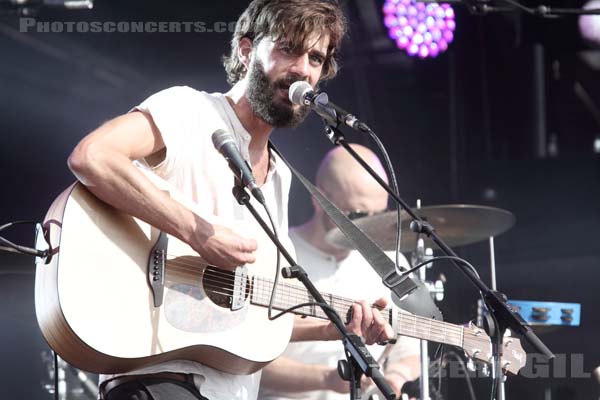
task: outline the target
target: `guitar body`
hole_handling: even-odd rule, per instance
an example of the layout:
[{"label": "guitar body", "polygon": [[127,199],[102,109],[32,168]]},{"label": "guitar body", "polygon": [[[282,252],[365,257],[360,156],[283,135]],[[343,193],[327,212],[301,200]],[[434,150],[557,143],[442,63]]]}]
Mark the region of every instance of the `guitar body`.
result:
[{"label": "guitar body", "polygon": [[[169,360],[182,359],[197,361],[228,373],[248,374],[256,371],[280,355],[290,340],[294,317],[288,315],[274,321],[268,321],[266,308],[251,305],[248,297],[242,308],[234,311],[225,304],[218,304],[206,294],[206,264],[189,246],[173,237],[168,237],[167,260],[164,277],[164,291],[161,305],[156,308],[148,276],[148,261],[161,232],[143,222],[121,212],[99,200],[79,183],[70,187],[57,198],[48,212],[44,225],[47,237],[55,253],[48,264],[37,263],[35,293],[36,313],[41,330],[49,345],[65,360],[78,368],[98,373],[121,373]],[[252,272],[272,276],[275,263],[272,254],[257,254],[257,262],[249,267]]]}]

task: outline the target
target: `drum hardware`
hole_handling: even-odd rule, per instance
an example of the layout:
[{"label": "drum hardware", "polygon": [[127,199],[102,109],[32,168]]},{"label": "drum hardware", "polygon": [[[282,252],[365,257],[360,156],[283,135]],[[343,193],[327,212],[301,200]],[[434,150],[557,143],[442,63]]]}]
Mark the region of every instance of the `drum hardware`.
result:
[{"label": "drum hardware", "polygon": [[[413,211],[433,225],[439,235],[450,246],[461,246],[476,243],[497,236],[511,228],[515,222],[515,217],[511,212],[498,208],[476,205],[456,204],[458,205],[444,205],[415,208]],[[382,213],[357,219],[352,221],[382,249],[388,251],[395,251],[395,236],[397,228],[396,211],[389,211]],[[401,216],[402,241],[400,251],[405,252],[412,252],[417,246],[417,237],[410,229],[411,217],[403,210]],[[351,245],[340,229],[336,228],[327,233],[326,240],[333,245],[347,249],[352,249]],[[424,237],[424,248],[433,247],[433,242],[428,238]]]},{"label": "drum hardware", "polygon": [[508,304],[516,311],[531,325],[535,327],[552,325],[553,326],[580,326],[581,304],[574,303],[551,302],[516,300],[509,300]]},{"label": "drum hardware", "polygon": [[424,282],[431,294],[434,299],[435,300],[439,302],[444,300],[444,286],[445,278],[442,274],[439,279],[434,282],[432,281],[426,281]]},{"label": "drum hardware", "polygon": [[[510,312],[506,304],[506,297],[497,291],[494,238],[512,227],[516,221],[514,215],[508,211],[492,207],[460,204],[456,205],[433,206],[413,209],[402,212],[400,231],[416,233],[404,235],[399,251],[406,252],[413,251],[413,266],[415,260],[425,261],[424,249],[434,243],[428,236],[435,236],[430,227],[434,227],[439,238],[443,239],[446,253],[451,252],[447,246],[461,246],[487,240],[489,244],[491,287],[487,287],[475,275],[465,272],[474,283],[484,290],[485,301],[500,309],[490,316],[488,325],[493,344],[494,362],[491,369],[494,379],[494,392],[497,400],[506,400],[504,384],[506,378],[500,368],[501,337],[510,334],[509,327],[519,330],[537,350],[551,358],[553,354],[535,335],[519,315]],[[394,238],[398,227],[392,211],[354,220],[355,224],[381,248],[385,250],[395,250]],[[335,229],[326,234],[326,239],[333,245],[346,249],[352,248],[339,229]],[[572,323],[575,310],[567,307],[560,317],[563,323]],[[546,310],[542,307],[534,310],[533,316],[542,322],[546,317]],[[483,326],[483,302],[478,308],[478,325]],[[423,389],[421,398],[428,399],[427,387]],[[421,280],[425,281],[425,269],[420,269]],[[428,288],[435,288],[436,283],[429,282]],[[422,344],[422,353],[427,350],[426,345]],[[423,360],[421,365],[428,365]]]},{"label": "drum hardware", "polygon": [[[444,400],[439,387],[435,387],[432,380],[440,377],[441,370],[446,367],[447,355],[445,355],[442,359],[431,362],[428,368],[430,380],[430,396],[431,400]],[[414,398],[421,399],[420,392],[420,386],[421,378],[419,377],[413,381],[408,381],[403,385],[401,394],[398,400],[408,400]],[[368,400],[383,400],[384,397],[375,385],[371,385],[364,390],[364,398]],[[389,353],[391,346],[387,346],[387,348],[378,360],[379,364],[385,364],[384,360]]]},{"label": "drum hardware", "polygon": [[[430,293],[432,298],[436,301],[442,301],[444,298],[444,285],[446,281],[446,277],[442,274],[440,274],[439,279],[435,281],[431,281],[424,279],[420,277],[424,284],[427,288]],[[422,261],[431,260],[433,257],[433,249],[428,247],[424,251]],[[418,258],[416,250],[411,257],[411,264],[414,266],[419,263]],[[433,267],[433,263],[430,263],[420,270],[425,272],[425,268],[429,269]]]},{"label": "drum hardware", "polygon": [[[494,237],[510,229],[515,223],[515,216],[508,211],[492,207],[465,204],[421,207],[419,201],[414,211],[419,217],[433,225],[438,233],[449,246],[460,246],[478,242],[488,239],[490,252],[491,286],[492,290],[496,290],[496,281]],[[398,228],[393,211],[357,219],[354,221],[357,226],[377,243],[384,250],[395,250],[395,235]],[[412,251],[412,264],[415,265],[434,255],[430,247],[433,243],[430,239],[422,235],[406,234],[403,239],[399,249],[403,252]],[[426,271],[423,267],[419,272],[421,280],[425,282],[435,300],[440,301],[444,296],[443,278],[435,282],[426,282]],[[337,227],[326,235],[326,239],[332,244],[342,248],[352,249],[345,236]],[[429,365],[429,359],[427,353],[427,342],[421,342],[421,349],[422,381],[428,382],[428,371],[423,366]],[[412,219],[406,212],[402,210],[400,230],[404,233],[414,232],[410,228]],[[504,383],[505,377],[501,376],[498,380],[500,387],[498,391],[498,400],[505,400]],[[421,385],[421,399],[429,399],[428,385]],[[482,326],[483,314],[478,306],[478,324]],[[487,365],[482,372],[488,375]],[[474,363],[470,359],[470,364],[474,368]]]},{"label": "drum hardware", "polygon": [[[43,351],[40,355],[43,363],[46,367],[48,379],[41,382],[43,389],[56,398],[60,400],[96,400],[98,393],[97,379],[92,379],[84,372],[73,367],[57,356],[57,367],[55,371],[53,352],[49,351]],[[55,385],[55,372],[57,379],[58,386]],[[55,396],[56,387],[59,388]]]},{"label": "drum hardware", "polygon": [[[512,299],[507,301],[512,310],[518,313],[537,333],[542,334],[552,332],[562,327],[571,326],[580,326],[581,304],[575,303],[550,302],[544,301],[516,300]],[[485,316],[485,310],[478,301],[478,322]],[[477,326],[481,326],[479,322]]]}]

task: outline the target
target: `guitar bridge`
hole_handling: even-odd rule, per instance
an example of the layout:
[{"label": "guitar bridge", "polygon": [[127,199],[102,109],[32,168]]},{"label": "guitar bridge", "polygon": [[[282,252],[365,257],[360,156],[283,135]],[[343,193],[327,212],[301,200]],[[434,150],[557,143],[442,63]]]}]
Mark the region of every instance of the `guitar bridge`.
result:
[{"label": "guitar bridge", "polygon": [[151,250],[148,262],[147,277],[153,296],[154,304],[155,307],[159,307],[163,304],[164,284],[164,276],[168,243],[168,237],[164,232],[160,232],[158,240]]},{"label": "guitar bridge", "polygon": [[231,310],[234,311],[238,310],[244,307],[245,298],[246,294],[247,278],[248,271],[246,266],[242,267],[237,267],[235,270],[233,292],[231,302]]}]

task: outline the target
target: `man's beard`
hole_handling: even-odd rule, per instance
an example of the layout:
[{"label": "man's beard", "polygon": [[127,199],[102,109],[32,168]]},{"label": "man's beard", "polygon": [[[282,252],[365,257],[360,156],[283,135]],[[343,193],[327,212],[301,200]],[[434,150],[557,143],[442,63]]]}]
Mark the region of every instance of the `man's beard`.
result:
[{"label": "man's beard", "polygon": [[309,106],[302,106],[294,110],[293,106],[285,96],[285,101],[279,98],[278,89],[286,89],[293,83],[299,79],[299,77],[290,75],[271,83],[264,70],[264,67],[260,61],[255,60],[249,71],[247,96],[254,114],[260,117],[271,126],[278,127],[294,128],[304,121],[310,111]]}]

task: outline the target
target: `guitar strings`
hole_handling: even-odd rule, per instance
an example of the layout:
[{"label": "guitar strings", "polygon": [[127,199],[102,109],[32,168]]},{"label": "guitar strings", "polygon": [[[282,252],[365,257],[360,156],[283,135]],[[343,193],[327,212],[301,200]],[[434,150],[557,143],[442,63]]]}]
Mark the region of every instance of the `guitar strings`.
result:
[{"label": "guitar strings", "polygon": [[[455,345],[463,348],[469,346],[476,350],[489,352],[490,344],[489,337],[471,329],[463,329],[463,327],[414,315],[398,308],[398,316],[399,334],[419,338],[425,336],[430,340]],[[311,299],[305,288],[290,284],[283,283],[275,296],[275,308],[283,310]],[[205,282],[220,285],[231,285],[235,282],[233,272],[224,271],[215,267],[202,274]],[[176,268],[172,271],[184,274],[192,278],[192,283],[199,283],[199,265],[195,263],[176,261],[170,261]],[[265,307],[271,297],[271,288],[261,287],[261,291],[256,284],[251,301]],[[301,307],[295,313],[318,317],[325,319],[325,314],[320,308],[310,307]],[[329,294],[331,306],[342,306],[347,309],[356,301]],[[232,295],[233,291],[221,286],[218,291],[211,287],[209,292],[226,296]],[[372,304],[374,308],[379,309],[384,319],[389,319],[390,310],[387,308],[383,309]],[[272,281],[255,275],[256,282],[271,285]],[[417,320],[421,320],[427,327],[418,328]],[[406,327],[406,323],[413,323],[413,329]],[[478,358],[485,360],[485,353]],[[286,295],[285,289],[287,289],[287,298],[281,298]]]},{"label": "guitar strings", "polygon": [[[457,327],[441,322],[417,316],[404,312],[400,312],[398,316],[402,334],[426,334],[433,338],[438,337],[444,340],[454,340],[456,344],[460,344],[463,337],[462,332],[462,327]],[[277,308],[286,309],[284,308],[304,302],[310,299],[304,288],[293,285],[286,284],[284,289],[288,289],[287,298],[281,298],[287,294],[282,291],[278,291],[276,297]],[[222,272],[216,269],[211,269],[203,275],[205,283],[210,284],[233,284],[233,279],[232,273]],[[265,304],[270,298],[270,287],[261,287],[260,291],[256,287],[252,301]],[[354,303],[354,301],[337,296],[330,295],[333,306],[339,305],[347,309]],[[419,320],[423,320],[425,325],[431,325],[426,328],[419,329],[415,324],[414,329],[402,329],[403,321],[416,323]],[[322,318],[325,318],[325,314],[319,309],[311,308],[300,312]],[[212,287],[209,291],[212,293],[228,295],[234,291],[222,287],[216,290]],[[270,285],[271,281],[256,277],[258,281],[262,281]],[[389,309],[380,309],[380,313],[389,313]],[[290,297],[294,297],[295,302],[290,300]],[[296,293],[291,294],[290,290],[294,290]],[[487,341],[483,337],[482,342]],[[310,307],[303,307],[304,310]]]},{"label": "guitar strings", "polygon": [[[427,318],[419,317],[409,313],[401,312],[399,316],[400,320],[405,319],[412,319],[415,323],[417,319],[426,320],[425,324],[430,323],[432,330],[428,327],[423,329],[425,331],[431,331],[432,335],[436,333],[444,337],[454,334],[462,338],[462,327],[449,326],[445,325],[441,325],[441,331],[439,328],[440,321],[431,320]],[[204,281],[208,283],[227,284],[233,283],[234,278],[231,272],[222,272],[217,269],[210,269],[209,274],[205,274]],[[303,301],[309,300],[305,289],[294,285],[285,284],[285,288],[289,290],[296,290],[296,304]],[[346,308],[348,308],[356,302],[337,296],[330,295],[331,299],[336,301]],[[211,289],[212,293],[227,295],[234,290],[222,288],[218,291]],[[171,263],[187,266],[197,266],[193,264],[182,262],[173,262]],[[256,277],[258,280],[262,280],[268,284],[272,283],[262,278]],[[284,292],[278,292],[276,298],[284,295]],[[209,275],[220,279],[206,279]],[[278,303],[286,303],[285,299],[279,299]],[[286,305],[282,305],[283,308],[293,304],[288,301]],[[266,301],[265,296],[261,299],[254,299],[257,301]],[[389,309],[383,309],[380,311],[389,313]],[[316,316],[323,318],[325,313]],[[270,298],[270,290],[266,299]],[[487,341],[483,337],[481,341]],[[442,322],[441,324],[447,324]]]},{"label": "guitar strings", "polygon": [[[452,326],[450,327],[443,325],[440,331],[439,326],[435,326],[431,319],[426,321],[431,323],[431,328],[427,327],[422,329],[423,335],[427,331],[432,338],[435,334],[436,335],[445,339],[455,339],[459,344],[462,337],[462,332],[455,332],[456,329],[460,330],[460,327],[456,328]],[[401,313],[399,316],[399,320],[401,327],[404,318],[408,324],[408,322],[416,322],[417,318],[412,314],[406,313]],[[277,307],[281,304],[282,310],[294,304],[292,302],[287,302],[283,299],[279,299],[280,301],[275,300],[278,302]],[[402,333],[408,333],[413,332],[413,334],[419,334],[419,330],[416,326],[412,330],[404,328]],[[264,296],[264,292],[262,298],[255,298],[254,301],[260,302],[261,300],[266,303],[269,297],[270,296]],[[219,291],[212,289],[209,292],[228,295],[227,290],[223,291],[224,290]],[[348,302],[342,301],[340,305],[348,308],[352,303]],[[305,297],[297,300],[296,304],[302,301],[310,300]],[[310,315],[315,314],[313,310],[304,312]],[[210,280],[213,283],[222,283],[222,281]],[[324,314],[315,315],[324,318]],[[384,312],[389,310],[383,310]]]},{"label": "guitar strings", "polygon": [[[453,329],[461,329],[459,328],[442,326],[442,329],[434,325],[426,328],[419,328],[416,324],[412,330],[405,326],[406,323],[416,322],[414,315],[402,313],[399,317],[399,324],[401,328],[400,334],[409,336],[414,335],[418,338],[422,336],[428,336],[430,340],[445,342],[451,344],[457,345],[462,347],[463,340],[468,341],[467,337],[463,338],[462,333],[453,331]],[[276,302],[276,309],[284,309],[300,303],[288,302],[288,304],[282,304],[286,302]],[[267,304],[269,297],[267,294],[260,299],[253,298],[253,301],[263,305]],[[478,341],[485,345],[490,343],[486,339],[475,336],[473,338],[476,343]],[[324,319],[324,314],[315,314],[312,310],[301,312],[302,313],[319,317]],[[228,295],[226,293],[210,289],[208,292]]]},{"label": "guitar strings", "polygon": [[[292,296],[298,300],[296,304],[309,299],[305,288],[290,284],[282,283],[279,290],[276,294],[276,301],[278,293],[283,295],[283,289],[288,289],[288,296]],[[233,272],[223,271],[215,268],[210,270],[211,276],[220,276],[223,280],[217,283],[231,283],[234,279]],[[169,260],[168,262],[175,265],[192,268],[186,271],[198,272],[198,266],[204,265],[189,262]],[[329,294],[330,300],[340,302],[342,306],[349,307],[356,301]],[[478,334],[465,329],[465,333],[473,335],[473,340],[479,340],[487,343],[487,339]],[[458,330],[462,331],[462,327],[456,327],[450,324],[450,326],[442,325],[444,331],[451,332],[454,330]],[[417,316],[417,318],[435,324],[447,324],[447,323]],[[262,281],[268,285],[273,282],[269,279],[258,277],[254,277],[258,280]],[[400,310],[399,316],[406,315],[413,319],[414,314],[407,313]],[[381,312],[389,312],[389,309],[380,309]],[[298,293],[293,294],[289,291],[294,290]],[[271,289],[267,288],[269,292],[268,297],[269,299]],[[228,294],[225,292],[218,292],[221,294]],[[461,332],[457,334],[463,334]]]},{"label": "guitar strings", "polygon": [[[414,316],[413,314],[405,313],[399,314],[399,323],[401,334],[408,336],[416,335],[418,337],[425,336],[429,336],[431,340],[445,342],[455,345],[461,345],[463,337],[461,328],[452,326],[440,325],[434,323],[430,326],[419,328],[416,324],[412,330],[405,325],[408,323],[413,323],[424,318]],[[324,318],[324,313],[319,308],[316,314],[312,309],[306,310],[307,307],[303,307],[305,313],[317,317]],[[276,301],[276,307],[283,309],[299,303],[289,302],[283,301]],[[267,290],[262,297],[262,303],[264,306],[268,301],[270,292]],[[353,303],[348,303],[338,305],[348,307]],[[332,304],[335,309],[338,304]],[[433,320],[425,319],[428,323]],[[251,301],[256,301],[254,296]]]},{"label": "guitar strings", "polygon": [[[457,327],[451,324],[422,317],[399,310],[399,320],[400,326],[403,319],[412,320],[416,324],[412,331],[416,334],[420,333],[416,325],[417,320],[421,320],[426,325],[430,325],[426,328],[423,328],[423,333],[428,332],[429,336],[437,335],[441,337],[448,338],[452,336],[457,336],[458,341],[463,338],[463,334],[473,337],[464,336],[464,340],[470,340],[483,343],[487,343],[488,339],[468,330],[463,330],[463,327]],[[304,288],[294,285],[282,283],[282,287],[278,290],[275,300],[284,309],[288,307],[310,299]],[[233,272],[223,271],[215,268],[209,270],[209,273],[204,273],[204,282],[220,285],[227,284],[232,284],[234,280]],[[182,268],[183,272],[201,272],[198,268],[205,264],[170,260],[169,259],[168,263]],[[349,308],[355,301],[338,296],[328,295],[333,304]],[[218,291],[211,287],[211,293],[225,295],[229,295],[233,293],[233,289],[229,289],[221,287]],[[270,299],[270,288],[267,293],[261,293],[261,298],[254,296],[256,302],[267,301]],[[288,301],[277,297],[285,295],[281,289],[288,289],[288,297],[295,297],[296,303]],[[268,285],[272,283],[269,279],[254,277],[258,280]],[[321,309],[316,309],[317,313],[321,312],[322,315],[314,315],[323,319],[325,316]],[[384,309],[378,307],[381,313],[389,313],[389,308]],[[307,310],[305,313],[315,314],[315,310]],[[408,333],[409,331],[401,328],[401,330]],[[297,291],[292,295],[291,290]]]},{"label": "guitar strings", "polygon": [[[470,344],[474,350],[489,351],[490,343],[487,335],[482,335],[477,331],[459,326],[418,316],[398,309],[398,322],[401,335],[420,337],[426,335],[431,340],[455,345],[464,348]],[[207,271],[200,271],[198,267],[204,265],[180,261],[169,261],[176,267],[172,272],[181,273],[191,278],[192,283],[198,283],[201,277],[204,282],[219,285],[232,285],[235,279],[233,272],[223,271],[215,267]],[[313,299],[308,294],[305,288],[295,285],[283,283],[275,295],[275,308],[283,310],[304,301]],[[258,285],[262,283],[270,286],[272,282],[268,279],[254,276],[255,280],[251,302],[265,306],[271,297],[271,288]],[[350,299],[328,294],[332,307],[343,306],[347,309],[356,302]],[[326,318],[324,312],[319,308],[306,306],[296,310],[295,313],[303,314],[322,318]],[[234,291],[222,286],[217,290],[210,288],[209,292],[229,296]],[[418,329],[417,320],[422,320],[425,324],[429,323],[429,327]],[[388,319],[384,313],[390,314],[388,308],[383,309],[372,305],[379,310],[383,317]],[[410,322],[415,323],[412,330],[403,325]],[[478,357],[485,361],[486,352]],[[286,295],[285,289],[287,289],[287,298],[281,298]],[[202,277],[197,275],[201,272]]]}]

